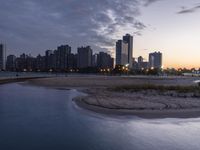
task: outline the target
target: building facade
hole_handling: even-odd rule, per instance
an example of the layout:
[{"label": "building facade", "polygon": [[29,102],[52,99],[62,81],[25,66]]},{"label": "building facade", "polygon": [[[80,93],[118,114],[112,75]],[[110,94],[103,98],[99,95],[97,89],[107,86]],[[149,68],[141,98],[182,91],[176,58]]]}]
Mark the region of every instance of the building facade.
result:
[{"label": "building facade", "polygon": [[148,69],[149,65],[147,64],[150,64],[146,61],[143,60],[145,59],[141,56],[139,56],[138,59],[138,68],[139,70]]},{"label": "building facade", "polygon": [[92,57],[92,67],[97,67],[98,65],[98,55],[100,54],[94,54]]},{"label": "building facade", "polygon": [[88,47],[82,47],[78,48],[78,68],[81,68],[79,69],[85,68],[92,67],[92,58],[93,52],[91,48],[89,47],[91,46],[86,46]]},{"label": "building facade", "polygon": [[0,71],[3,70],[7,69],[6,68],[6,52],[5,45],[1,44],[0,45]]},{"label": "building facade", "polygon": [[16,71],[16,65],[15,60],[16,62],[16,56],[14,55],[9,55],[8,57],[7,55],[6,69],[8,71]]},{"label": "building facade", "polygon": [[52,70],[54,67],[54,63],[53,65],[54,60],[53,62],[54,57],[53,52],[52,50],[46,50],[45,53],[45,69],[48,71]]},{"label": "building facade", "polygon": [[62,45],[58,47],[57,50],[57,70],[58,68],[61,69],[63,71],[67,70],[69,67],[69,57],[71,53],[71,47],[68,45]]},{"label": "building facade", "polygon": [[129,61],[128,56],[128,43],[127,43],[122,40],[118,40],[116,43],[116,65],[125,65],[129,64],[128,59]]},{"label": "building facade", "polygon": [[149,68],[153,68],[160,69],[162,68],[162,53],[160,52],[153,52],[155,53],[150,53],[149,56]]},{"label": "building facade", "polygon": [[113,68],[113,61],[112,57],[108,54],[104,52],[100,52],[98,55],[97,60],[97,67],[100,68],[105,68],[103,69],[108,68]]},{"label": "building facade", "polygon": [[123,41],[128,44],[128,60],[129,68],[132,68],[132,64],[133,64],[132,60],[133,56],[133,36],[129,35],[131,34],[125,34],[127,35],[123,36]]}]

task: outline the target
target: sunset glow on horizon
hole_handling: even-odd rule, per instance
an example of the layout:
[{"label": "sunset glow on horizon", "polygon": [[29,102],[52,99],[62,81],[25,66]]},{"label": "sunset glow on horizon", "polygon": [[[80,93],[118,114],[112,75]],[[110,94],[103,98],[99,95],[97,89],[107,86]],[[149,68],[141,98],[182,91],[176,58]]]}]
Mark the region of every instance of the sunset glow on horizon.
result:
[{"label": "sunset glow on horizon", "polygon": [[[143,55],[148,59],[147,53],[154,51],[161,51],[163,54],[164,67],[167,68],[200,68],[200,20],[198,19],[200,15],[200,11],[196,8],[198,4],[199,0],[181,0],[183,1],[177,0],[162,0],[155,3],[146,8],[142,9],[142,15],[139,17],[145,24],[150,24],[146,29],[142,31],[142,36],[136,36],[134,46],[135,56]],[[183,9],[186,11],[181,11]]]}]

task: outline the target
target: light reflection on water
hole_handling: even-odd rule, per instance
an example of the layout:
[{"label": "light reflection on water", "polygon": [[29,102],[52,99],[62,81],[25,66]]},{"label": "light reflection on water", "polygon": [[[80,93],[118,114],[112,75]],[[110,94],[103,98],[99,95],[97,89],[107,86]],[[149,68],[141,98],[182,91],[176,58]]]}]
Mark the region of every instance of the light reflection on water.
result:
[{"label": "light reflection on water", "polygon": [[74,90],[69,91],[26,86],[18,84],[0,85],[0,149],[5,150],[11,150],[15,149],[24,150],[31,150],[33,149],[42,150],[46,149],[51,150],[59,149],[57,150],[67,149],[74,150],[78,149],[85,150],[100,150],[104,149],[109,150],[171,150],[196,150],[200,148],[199,138],[200,139],[200,118],[192,119],[142,119],[135,117],[117,117],[101,115],[80,109],[78,109],[71,100],[74,96],[80,94]]}]

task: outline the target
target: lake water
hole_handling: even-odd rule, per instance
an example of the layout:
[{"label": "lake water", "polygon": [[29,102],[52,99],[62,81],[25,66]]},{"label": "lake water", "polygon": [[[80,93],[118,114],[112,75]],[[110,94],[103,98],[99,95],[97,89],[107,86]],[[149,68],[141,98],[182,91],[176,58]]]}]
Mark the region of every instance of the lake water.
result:
[{"label": "lake water", "polygon": [[17,77],[45,77],[60,76],[65,76],[65,74],[63,73],[56,73],[58,74],[54,73],[49,73],[35,72],[0,72],[0,78],[5,78],[5,77],[7,78],[16,77],[17,74]]},{"label": "lake water", "polygon": [[127,117],[107,116],[94,113],[78,108],[72,101],[72,97],[81,94],[74,90],[69,91],[27,86],[20,84],[13,83],[13,84],[0,85],[0,150],[196,150],[200,149],[200,118],[192,119],[142,119],[131,116]]}]

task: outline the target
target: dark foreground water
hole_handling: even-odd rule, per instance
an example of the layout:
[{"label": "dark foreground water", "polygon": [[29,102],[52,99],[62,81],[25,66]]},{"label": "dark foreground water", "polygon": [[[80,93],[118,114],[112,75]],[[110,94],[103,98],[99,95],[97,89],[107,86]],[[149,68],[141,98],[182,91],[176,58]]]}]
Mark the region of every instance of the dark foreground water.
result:
[{"label": "dark foreground water", "polygon": [[0,79],[3,78],[14,78],[19,77],[17,78],[24,77],[53,77],[60,76],[58,77],[66,76],[66,74],[62,73],[47,73],[43,72],[45,73],[41,72],[1,72],[0,70]]},{"label": "dark foreground water", "polygon": [[141,119],[134,117],[117,117],[105,116],[93,113],[77,108],[76,106],[71,100],[73,96],[78,95],[78,92],[73,90],[69,91],[42,88],[26,86],[18,84],[9,84],[5,85],[0,85],[0,150],[196,150],[200,149],[200,119],[153,119],[151,120]]}]

